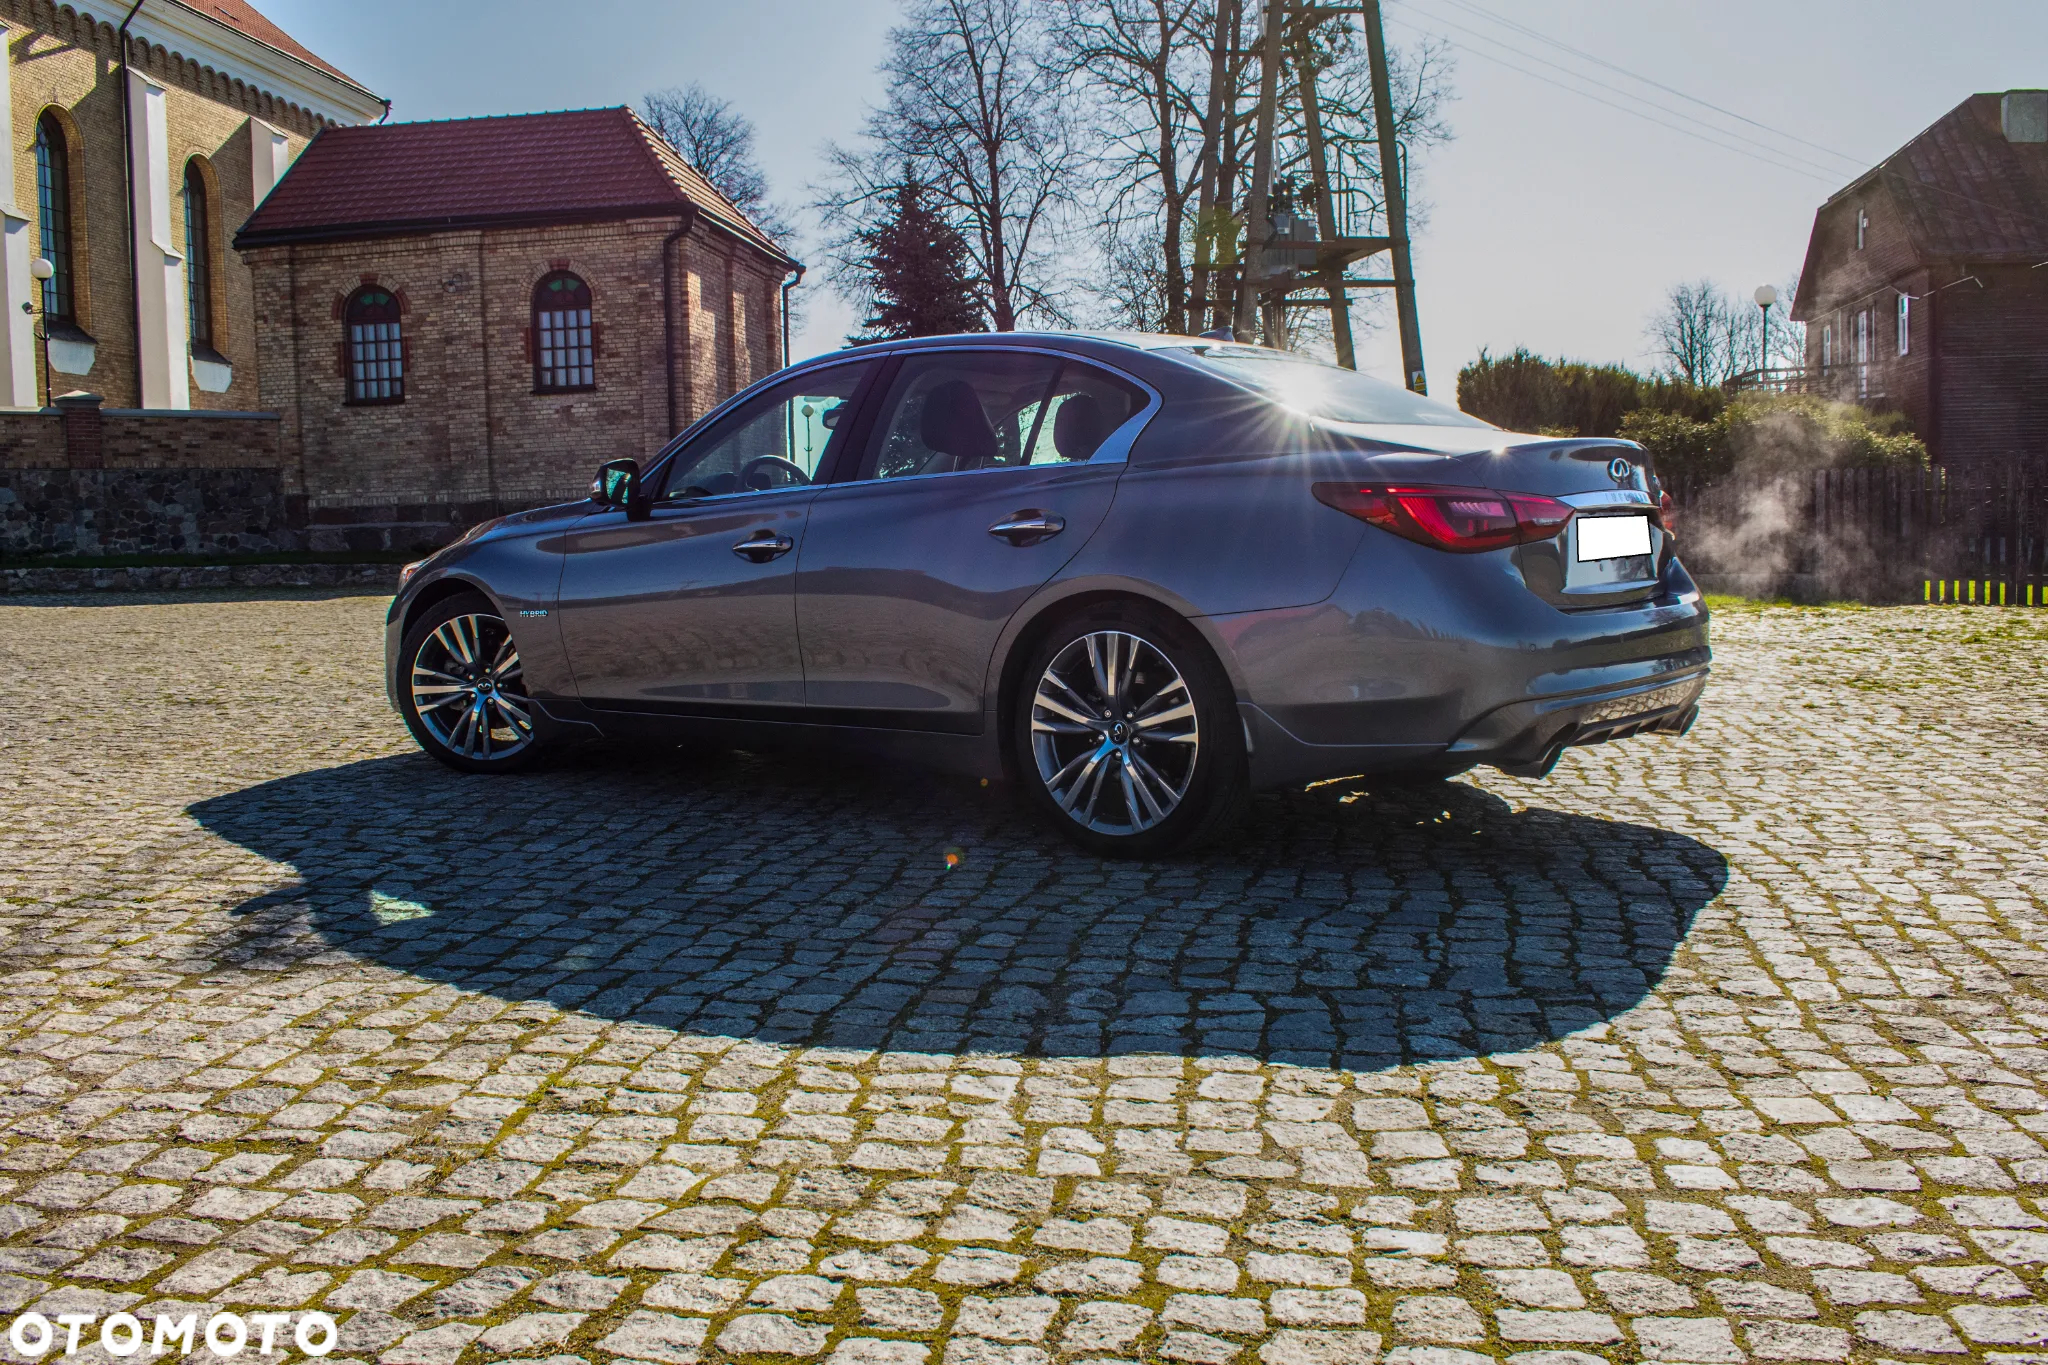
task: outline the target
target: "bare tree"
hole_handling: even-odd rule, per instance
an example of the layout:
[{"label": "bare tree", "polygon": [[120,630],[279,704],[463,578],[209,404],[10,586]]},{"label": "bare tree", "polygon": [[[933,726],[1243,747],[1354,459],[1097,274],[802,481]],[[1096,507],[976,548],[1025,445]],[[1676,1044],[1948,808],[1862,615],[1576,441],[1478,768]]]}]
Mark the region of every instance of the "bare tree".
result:
[{"label": "bare tree", "polygon": [[694,82],[690,86],[650,92],[642,98],[639,113],[647,125],[743,213],[779,243],[788,244],[795,232],[784,210],[770,200],[768,182],[757,161],[753,121]]},{"label": "bare tree", "polygon": [[1718,286],[1705,279],[1671,286],[1661,310],[1654,316],[1645,331],[1657,357],[1666,371],[1692,384],[1717,385],[1733,375],[1733,333],[1737,324],[1732,304]]},{"label": "bare tree", "polygon": [[1802,367],[1805,362],[1805,326],[1790,319],[1798,285],[1797,275],[1780,292],[1770,320],[1767,354],[1762,310],[1747,297],[1735,297],[1706,279],[1674,285],[1645,330],[1664,372],[1697,384],[1717,385],[1761,369]]},{"label": "bare tree", "polygon": [[1171,320],[1173,304],[1169,297],[1168,280],[1154,239],[1112,239],[1101,253],[1101,274],[1090,291],[1095,297],[1096,311],[1108,326],[1140,332],[1177,332],[1182,328]]},{"label": "bare tree", "polygon": [[[1093,138],[1088,154],[1101,170],[1091,180],[1104,188],[1092,203],[1112,259],[1108,293],[1127,283],[1135,253],[1149,253],[1148,276],[1156,276],[1163,301],[1161,325],[1174,330],[1201,330],[1212,305],[1227,315],[1230,270],[1243,231],[1241,194],[1249,187],[1257,53],[1243,31],[1243,0],[1061,0],[1058,51],[1062,75],[1081,100]],[[1329,163],[1328,184],[1315,178],[1299,101],[1283,97],[1274,173],[1298,186],[1304,212],[1314,215],[1317,195],[1329,194],[1337,229],[1350,236],[1382,233],[1384,202],[1366,49],[1356,26],[1346,17],[1325,17],[1296,30],[1287,46],[1281,89],[1295,91],[1304,62],[1315,74]],[[1390,55],[1397,135],[1414,159],[1450,136],[1442,117],[1451,71],[1444,47],[1428,45]],[[1328,332],[1303,317],[1302,337],[1311,340]],[[1411,188],[1411,221],[1423,216]]]},{"label": "bare tree", "polygon": [[1046,41],[1038,12],[1029,0],[906,0],[902,23],[890,32],[882,71],[887,80],[887,98],[867,119],[861,146],[827,148],[832,172],[816,204],[825,221],[839,224],[832,251],[835,279],[857,299],[866,288],[848,243],[881,213],[909,166],[965,237],[992,330],[1009,331],[1033,315],[1057,322],[1066,319],[1052,241],[1072,193],[1076,159],[1069,125],[1053,73],[1044,62]]},{"label": "bare tree", "polygon": [[1192,202],[1201,185],[1203,165],[1214,154],[1219,132],[1206,119],[1218,17],[1216,0],[1062,0],[1055,48],[1062,74],[1088,103],[1097,142],[1089,157],[1103,170],[1097,182],[1107,187],[1098,211],[1109,238],[1105,298],[1132,323],[1132,298],[1147,300],[1140,312],[1153,327],[1175,332],[1189,331],[1187,257]]}]

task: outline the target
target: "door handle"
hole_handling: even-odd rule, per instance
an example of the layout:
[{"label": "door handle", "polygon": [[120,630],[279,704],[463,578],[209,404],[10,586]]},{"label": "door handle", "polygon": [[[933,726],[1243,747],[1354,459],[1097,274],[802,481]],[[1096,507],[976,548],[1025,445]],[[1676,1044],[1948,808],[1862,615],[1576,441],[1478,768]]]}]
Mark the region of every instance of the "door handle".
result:
[{"label": "door handle", "polygon": [[1013,545],[1026,546],[1038,543],[1062,532],[1066,524],[1065,519],[1053,513],[1027,509],[997,522],[988,529],[991,535],[1009,540]]},{"label": "door handle", "polygon": [[764,529],[755,532],[732,547],[734,554],[755,563],[767,563],[790,551],[794,543],[792,539]]}]

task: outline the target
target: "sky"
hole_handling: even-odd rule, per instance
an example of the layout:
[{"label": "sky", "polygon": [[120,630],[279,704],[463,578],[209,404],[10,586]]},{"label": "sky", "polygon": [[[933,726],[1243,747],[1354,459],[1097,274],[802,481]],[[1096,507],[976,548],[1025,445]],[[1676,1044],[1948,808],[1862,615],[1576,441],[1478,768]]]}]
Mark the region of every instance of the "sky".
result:
[{"label": "sky", "polygon": [[[1448,120],[1455,138],[1412,166],[1413,192],[1428,208],[1414,243],[1422,337],[1432,393],[1451,396],[1458,370],[1486,348],[1649,366],[1644,327],[1671,284],[1705,277],[1747,298],[1758,283],[1786,284],[1799,268],[1816,207],[1973,92],[2048,86],[2048,5],[2038,0],[1948,0],[1937,17],[1925,0],[1720,0],[1712,5],[1636,0],[1385,0],[1390,41],[1409,45],[1427,33],[1457,44]],[[635,103],[647,90],[698,82],[754,120],[762,163],[776,197],[799,207],[822,172],[825,141],[853,139],[882,86],[876,71],[894,0],[583,0],[567,9],[554,0],[255,0],[296,39],[393,102],[394,121]],[[855,320],[813,271],[796,357],[835,349]],[[1360,368],[1397,381],[1401,362],[1389,310],[1380,309],[1360,347]]]}]

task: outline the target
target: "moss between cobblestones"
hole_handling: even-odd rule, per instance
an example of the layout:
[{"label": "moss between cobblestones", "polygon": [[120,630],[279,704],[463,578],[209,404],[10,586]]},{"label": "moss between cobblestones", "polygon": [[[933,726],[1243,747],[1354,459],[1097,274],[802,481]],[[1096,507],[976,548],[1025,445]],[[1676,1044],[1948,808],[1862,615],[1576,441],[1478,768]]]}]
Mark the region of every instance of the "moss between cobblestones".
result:
[{"label": "moss between cobblestones", "polygon": [[[104,1250],[176,1251],[133,1283],[70,1282],[161,1298],[158,1286],[210,1249],[140,1241],[147,1217],[180,1215],[205,1179],[139,1174],[157,1154],[128,1159],[117,1178],[178,1186],[178,1202],[115,1231],[37,1195],[51,1174],[119,1165],[125,1141],[285,1160],[243,1189],[279,1188],[336,1134],[385,1126],[405,1140],[338,1185],[367,1206],[318,1232],[364,1227],[391,1198],[428,1194],[468,1161],[503,1154],[529,1119],[674,1117],[651,1160],[602,1167],[557,1149],[513,1198],[546,1203],[545,1218],[485,1261],[546,1276],[573,1267],[631,1282],[562,1347],[592,1359],[662,1272],[553,1261],[520,1249],[684,1143],[779,1177],[754,1206],[713,1199],[701,1183],[646,1221],[722,1203],[752,1216],[711,1272],[753,1286],[774,1272],[733,1263],[766,1237],[759,1215],[795,1207],[775,1124],[838,1094],[858,1126],[801,1159],[864,1179],[863,1209],[899,1180],[955,1182],[910,1244],[930,1258],[907,1282],[935,1294],[950,1325],[967,1299],[1034,1293],[1037,1274],[1091,1254],[1036,1246],[1047,1219],[1122,1218],[1141,1280],[1122,1300],[1155,1316],[1128,1356],[1158,1358],[1171,1299],[1140,1214],[1109,1213],[1087,1186],[1143,1191],[1155,1213],[1179,1168],[1245,1189],[1243,1213],[1176,1214],[1227,1236],[1222,1256],[1243,1271],[1266,1224],[1328,1197],[1329,1223],[1360,1237],[1365,1197],[1415,1199],[1413,1230],[1445,1236],[1447,1288],[1398,1290],[1371,1278],[1388,1257],[1345,1256],[1383,1347],[1424,1343],[1393,1326],[1401,1300],[1450,1293],[1479,1312],[1486,1356],[1546,1348],[1500,1335],[1510,1297],[1456,1254],[1465,1236],[1527,1236],[1625,1339],[1581,1348],[1619,1362],[1643,1357],[1642,1319],[1676,1315],[1744,1336],[1750,1323],[1706,1287],[1724,1277],[1812,1297],[1811,1325],[1853,1334],[1853,1361],[1956,1358],[1902,1346],[1987,1321],[1950,1315],[1978,1300],[1917,1284],[1918,1303],[1839,1303],[1769,1238],[1828,1240],[1901,1278],[1920,1264],[1888,1232],[1936,1232],[1993,1266],[1975,1235],[2007,1215],[1942,1199],[2011,1199],[2019,1220],[2047,1223],[2048,825],[2040,732],[2048,675],[2039,627],[1980,609],[1736,610],[1717,625],[1717,674],[1692,737],[1575,750],[1547,784],[1478,775],[1421,804],[1354,784],[1266,799],[1241,843],[1169,866],[1109,868],[1072,855],[936,779],[739,760],[672,770],[636,757],[538,774],[510,790],[413,766],[375,681],[382,601],[346,598],[0,609],[0,661],[19,723],[0,733],[0,973],[0,1275],[0,1312],[27,1305]],[[947,1088],[922,1108],[893,1100],[898,1057],[810,1050],[763,1023],[825,977],[797,972],[803,953],[938,1004],[943,973],[985,972],[964,1017],[1001,1017],[996,991],[1031,987],[1114,1021],[1174,1003],[1242,997],[1268,1021],[1236,1057],[1190,1041],[1183,1056],[920,1053]],[[979,1288],[934,1282],[940,1219],[969,1200],[976,1147],[1010,1151],[1028,1175],[1063,1127],[1101,1143],[1100,1175],[1063,1174],[1002,1245],[1025,1260],[1017,1283]],[[1278,1021],[1398,969],[1385,1028],[1398,1046],[1446,1060],[1357,1071],[1281,1061]],[[1604,1222],[1643,1239],[1640,1266],[1692,1294],[1692,1307],[1628,1310],[1565,1252],[1563,1221],[1534,1184],[1555,1181],[1617,1201]],[[206,804],[319,769],[370,763],[379,783],[264,813],[332,854],[290,864],[223,837]],[[1415,1103],[1406,1156],[1372,1156],[1368,1187],[1320,1186],[1191,1143],[1201,1133],[1247,1133],[1245,1159],[1302,1166],[1305,1142],[1376,1149],[1385,1099]],[[433,1293],[473,1272],[402,1261],[440,1222],[332,1276],[385,1267],[429,1284],[392,1313],[406,1327],[498,1326],[540,1306],[519,1295],[487,1312],[436,1318]],[[698,982],[715,969],[734,1014],[657,1022],[643,999],[597,1003],[649,971]],[[1502,1020],[1640,961],[1642,993],[1504,1042]],[[1079,1110],[955,1087],[976,1069],[1071,1082]],[[914,1332],[864,1327],[850,1285],[828,1312],[789,1315],[845,1337],[960,1343],[953,1327]],[[1547,1227],[1493,1235],[1466,1228],[1460,1200],[1529,1197]],[[1675,956],[1623,940],[1622,908],[1656,908],[1687,931]],[[855,1170],[858,1140],[934,1153],[931,1172]],[[716,1093],[748,1098],[763,1127],[693,1138]],[[420,1342],[383,1349],[393,1365],[482,1365],[481,1345],[431,1359]],[[825,1224],[791,1274],[866,1243]],[[942,1136],[874,1138],[888,1114],[944,1117]],[[548,986],[486,973],[509,953],[551,964]],[[1911,1229],[1883,1228],[1835,1199],[1904,1204]],[[265,1136],[285,1104],[327,1104],[295,1137]],[[377,1159],[426,1167],[400,1189],[368,1188]],[[1241,908],[1226,948],[1175,925],[1214,925],[1219,906]],[[2048,1242],[2010,1267],[2037,1305]],[[1261,1080],[1252,1100],[1204,1099],[1215,1077]],[[549,794],[530,823],[496,820],[521,791]],[[1244,1363],[1277,1340],[1272,1320],[1231,1342]],[[1695,897],[1701,850],[1727,860],[1726,881]],[[1042,1349],[1056,1357],[1077,1298],[1062,1294]],[[715,1342],[746,1304],[712,1315],[703,1360],[733,1360]],[[1145,1079],[1170,1085],[1116,1109],[1112,1085]],[[576,806],[598,800],[614,822],[585,839]],[[401,838],[375,809],[405,800],[418,822]],[[970,850],[961,874],[926,872],[946,844]],[[505,1115],[462,1104],[492,1090],[515,1091]],[[1243,1276],[1231,1294],[1270,1305],[1275,1286]],[[306,1264],[268,1252],[238,1280]],[[681,933],[694,907],[726,933]],[[1913,1166],[1959,1150],[1978,1165]],[[1756,1269],[1697,1268],[1736,1253]],[[1071,922],[1111,929],[1054,941]]]}]

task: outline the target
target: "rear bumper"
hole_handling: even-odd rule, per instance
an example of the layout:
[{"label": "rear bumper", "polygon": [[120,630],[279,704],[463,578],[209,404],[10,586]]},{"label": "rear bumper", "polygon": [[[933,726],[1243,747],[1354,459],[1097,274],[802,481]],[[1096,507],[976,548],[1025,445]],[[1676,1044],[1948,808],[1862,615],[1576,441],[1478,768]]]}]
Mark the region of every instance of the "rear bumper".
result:
[{"label": "rear bumper", "polygon": [[1255,703],[1239,703],[1250,749],[1253,785],[1263,790],[1353,773],[1431,771],[1451,775],[1485,764],[1522,777],[1542,777],[1555,766],[1564,749],[1645,734],[1684,735],[1696,719],[1709,671],[1704,652],[1654,661],[1656,676],[1647,681],[1503,704],[1484,714],[1447,743],[1321,744],[1305,742]]},{"label": "rear bumper", "polygon": [[[1390,770],[1455,773],[1484,763],[1529,776],[1548,771],[1564,748],[1646,733],[1682,733],[1695,717],[1710,665],[1706,608],[1683,566],[1668,560],[1658,593],[1635,604],[1582,611],[1564,611],[1529,592],[1507,564],[1489,564],[1487,556],[1434,556],[1411,572],[1386,555],[1315,606],[1206,620],[1237,686],[1255,786],[1267,789],[1351,774]],[[1407,543],[1385,537],[1399,556]]]},{"label": "rear bumper", "polygon": [[1644,686],[1600,691],[1573,697],[1511,703],[1488,713],[1448,746],[1448,753],[1525,777],[1547,776],[1566,747],[1596,744],[1643,733],[1685,734],[1696,719],[1709,672],[1703,659],[1696,671]]}]

